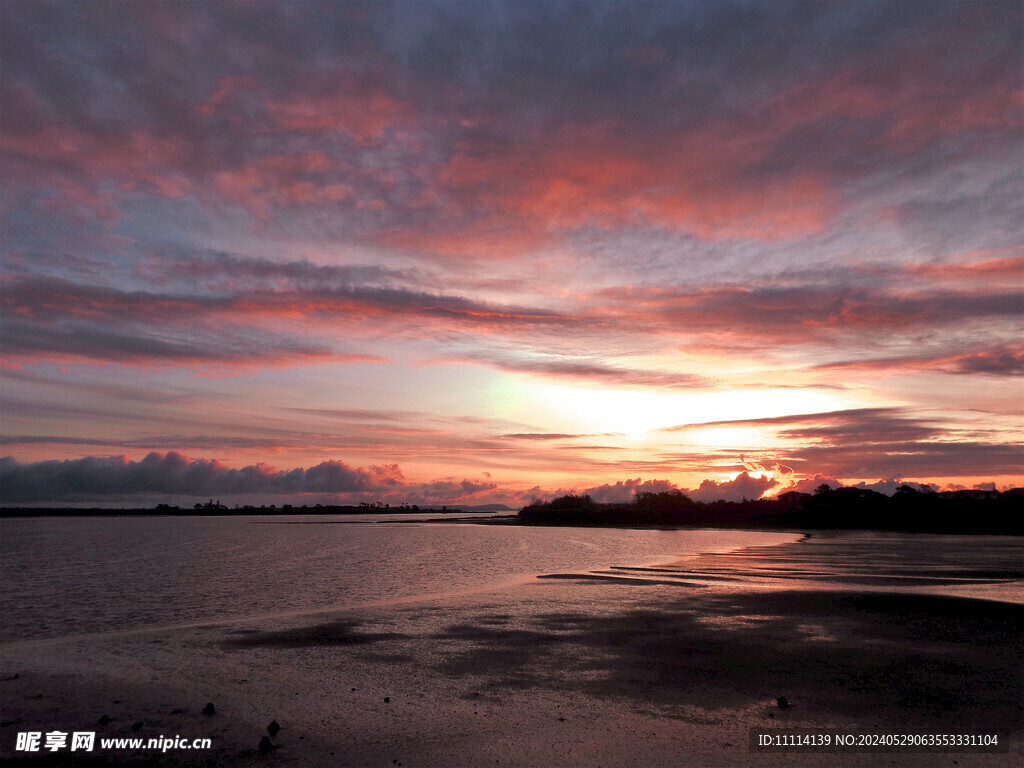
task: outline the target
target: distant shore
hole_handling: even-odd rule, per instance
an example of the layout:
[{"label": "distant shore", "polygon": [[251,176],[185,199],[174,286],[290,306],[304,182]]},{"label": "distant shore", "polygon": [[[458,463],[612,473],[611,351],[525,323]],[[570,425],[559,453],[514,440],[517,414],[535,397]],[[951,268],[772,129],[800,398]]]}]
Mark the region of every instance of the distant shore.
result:
[{"label": "distant shore", "polygon": [[454,516],[478,515],[477,522],[493,524],[643,528],[722,528],[756,530],[868,530],[916,533],[1024,535],[1024,517],[1018,513],[1024,501],[1024,487],[1005,490],[965,490],[937,492],[904,484],[891,496],[864,488],[821,485],[813,494],[791,491],[772,498],[705,502],[695,501],[678,491],[637,494],[630,502],[600,503],[585,495],[567,495],[547,501],[536,501],[517,511],[504,505],[444,505],[435,507],[405,504],[365,503],[357,505],[248,505],[231,507],[214,500],[183,508],[162,503],[152,508],[36,508],[11,506],[0,508],[0,517],[179,516],[228,516],[422,515]]},{"label": "distant shore", "polygon": [[232,507],[210,503],[184,507],[160,504],[154,507],[117,508],[113,507],[0,507],[0,517],[92,517],[130,516],[134,517],[157,516],[239,516],[272,515],[382,515],[436,514],[441,515],[505,512],[513,514],[517,511],[503,505],[422,507],[418,505],[313,505],[270,505],[256,506],[248,505]]}]

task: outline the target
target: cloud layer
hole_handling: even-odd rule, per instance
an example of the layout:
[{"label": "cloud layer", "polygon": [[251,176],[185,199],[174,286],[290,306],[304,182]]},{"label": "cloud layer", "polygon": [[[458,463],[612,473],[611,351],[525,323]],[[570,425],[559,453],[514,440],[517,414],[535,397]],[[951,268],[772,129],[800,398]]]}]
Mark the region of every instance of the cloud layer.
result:
[{"label": "cloud layer", "polygon": [[[494,2],[133,3],[104,0],[86,5],[16,0],[0,4],[1,435],[22,480],[52,471],[81,475],[76,498],[124,483],[124,493],[142,492],[133,467],[202,455],[177,471],[197,489],[231,471],[270,496],[294,487],[264,468],[271,458],[309,472],[342,460],[366,468],[402,466],[401,483],[364,490],[451,501],[503,493],[516,500],[534,488],[590,489],[611,501],[647,483],[670,482],[697,495],[772,492],[821,477],[870,482],[905,477],[939,482],[1022,482],[1019,376],[1024,369],[1024,23],[1016,3],[1003,1],[904,3]],[[126,454],[116,461],[87,458],[100,449]]]}]

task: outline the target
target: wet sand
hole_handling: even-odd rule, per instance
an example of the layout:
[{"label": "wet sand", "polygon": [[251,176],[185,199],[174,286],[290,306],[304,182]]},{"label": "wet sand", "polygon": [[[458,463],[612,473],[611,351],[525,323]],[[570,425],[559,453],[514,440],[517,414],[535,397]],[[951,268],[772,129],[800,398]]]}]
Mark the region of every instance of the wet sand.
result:
[{"label": "wet sand", "polygon": [[[993,540],[997,552],[980,567],[958,552],[955,540],[915,537],[817,536],[806,542],[702,557],[654,568],[611,567],[584,574],[546,574],[511,588],[451,598],[216,624],[84,636],[0,645],[1,757],[6,764],[54,765],[502,766],[1019,765],[1024,763],[1024,612],[1018,540]],[[768,733],[808,728],[855,734],[999,734],[1001,751],[989,753],[809,752],[768,753],[750,749],[751,728]],[[17,731],[86,730],[105,736],[211,738],[212,750],[160,754],[137,750],[32,755],[12,751]],[[280,724],[273,751],[262,756],[256,749],[272,719]],[[202,715],[205,703],[215,702],[216,714]]]}]

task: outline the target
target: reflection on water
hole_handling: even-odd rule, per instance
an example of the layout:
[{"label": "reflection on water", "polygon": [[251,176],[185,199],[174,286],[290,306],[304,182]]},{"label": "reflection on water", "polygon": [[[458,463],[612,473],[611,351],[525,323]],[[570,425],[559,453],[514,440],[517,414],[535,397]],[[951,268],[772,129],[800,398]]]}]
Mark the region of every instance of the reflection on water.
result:
[{"label": "reflection on water", "polygon": [[740,547],[796,540],[799,535],[745,531],[685,531],[547,528],[508,526],[427,524],[420,522],[375,522],[363,516],[256,517],[68,518],[6,519],[0,522],[0,574],[3,584],[0,601],[1,639],[58,637],[70,634],[219,620],[244,616],[298,612],[479,589],[542,573],[582,571],[612,565],[641,566],[705,552],[725,552]]},{"label": "reflection on water", "polygon": [[[821,589],[976,597],[1024,604],[1024,539],[998,536],[967,537],[881,533],[816,533],[806,539],[794,533],[709,530],[683,531],[428,524],[420,522],[375,522],[339,516],[287,519],[304,525],[279,524],[284,518],[50,518],[2,520],[0,639],[13,640],[225,620],[244,616],[279,615],[467,592],[534,578],[645,585],[667,585],[708,596],[738,591]],[[809,635],[827,635],[810,626]]]},{"label": "reflection on water", "polygon": [[[586,574],[588,580],[604,578],[618,582],[629,581],[734,589],[812,589],[878,591],[972,597],[1024,604],[1024,538],[1003,536],[962,536],[860,532],[816,533],[797,542],[773,546],[757,546],[729,552],[706,554],[679,564],[653,567],[616,566]],[[570,574],[552,574],[549,578],[579,578]]]}]

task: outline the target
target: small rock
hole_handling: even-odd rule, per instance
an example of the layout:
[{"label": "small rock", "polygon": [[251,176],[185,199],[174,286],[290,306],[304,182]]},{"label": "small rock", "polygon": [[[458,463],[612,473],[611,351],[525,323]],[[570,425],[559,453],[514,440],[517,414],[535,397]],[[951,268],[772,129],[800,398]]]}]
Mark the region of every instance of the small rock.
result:
[{"label": "small rock", "polygon": [[144,723],[142,720],[134,722],[131,726],[131,731],[137,731],[143,727]]},{"label": "small rock", "polygon": [[171,714],[182,714],[186,711],[182,708],[176,708],[172,710]]},{"label": "small rock", "polygon": [[270,736],[274,738],[280,730],[280,726],[275,719],[267,726],[267,730]]},{"label": "small rock", "polygon": [[390,698],[388,697],[384,697],[383,701],[385,702],[383,703],[390,703]]},{"label": "small rock", "polygon": [[100,717],[98,721],[100,725],[106,725],[112,722],[112,718],[105,714]]},{"label": "small rock", "polygon": [[277,747],[275,746],[267,736],[263,736],[259,744],[258,749],[259,754],[263,755],[267,754]]},{"label": "small rock", "polygon": [[790,704],[786,696],[781,696],[776,699],[778,708],[783,709],[787,709],[790,705]]},{"label": "small rock", "polygon": [[202,709],[202,714],[208,716],[212,716],[216,711],[214,704],[210,702]]}]

